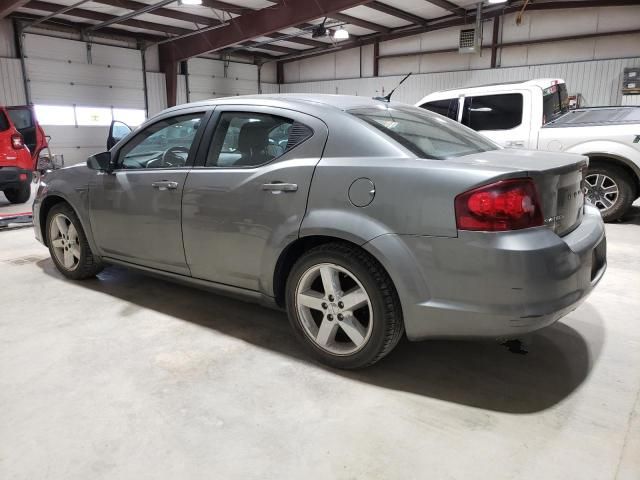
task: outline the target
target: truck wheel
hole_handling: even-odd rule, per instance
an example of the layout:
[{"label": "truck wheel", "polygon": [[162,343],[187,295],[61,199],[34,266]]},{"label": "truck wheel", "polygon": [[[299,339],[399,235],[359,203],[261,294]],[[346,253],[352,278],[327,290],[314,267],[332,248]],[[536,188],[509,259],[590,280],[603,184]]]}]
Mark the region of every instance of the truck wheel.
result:
[{"label": "truck wheel", "polygon": [[77,280],[93,277],[103,269],[103,263],[92,253],[81,224],[74,210],[67,203],[59,203],[52,208],[48,214],[46,223],[47,227],[46,232],[50,254],[56,267],[65,277]]},{"label": "truck wheel", "polygon": [[605,222],[611,222],[620,219],[626,212],[634,201],[634,191],[632,180],[625,170],[615,165],[608,165],[594,164],[589,168],[585,177],[585,195],[588,202],[598,207]]},{"label": "truck wheel", "polygon": [[9,189],[4,190],[4,194],[9,201],[14,204],[19,204],[26,203],[29,199],[31,195],[31,182],[25,182],[20,185],[20,187]]},{"label": "truck wheel", "polygon": [[321,362],[336,368],[352,369],[370,366],[385,356],[396,346],[404,330],[401,308],[398,296],[391,279],[379,263],[364,251],[356,247],[341,243],[330,243],[313,248],[300,258],[293,267],[287,281],[286,292],[286,302],[289,319],[296,335],[308,348],[311,354]]}]

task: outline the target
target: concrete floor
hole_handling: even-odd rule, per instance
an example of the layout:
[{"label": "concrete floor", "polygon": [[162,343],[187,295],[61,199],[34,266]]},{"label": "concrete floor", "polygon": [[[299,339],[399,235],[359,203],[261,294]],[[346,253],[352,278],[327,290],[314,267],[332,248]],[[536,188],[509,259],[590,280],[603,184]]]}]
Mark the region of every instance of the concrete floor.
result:
[{"label": "concrete floor", "polygon": [[282,314],[115,268],[106,269],[98,279],[78,283],[64,280],[54,268],[46,250],[34,240],[31,228],[0,232],[0,474],[2,479],[306,479],[561,479],[640,479],[640,206],[627,223],[609,225],[609,270],[589,301],[558,324],[528,338],[529,355],[517,355],[494,343],[432,341],[416,344],[404,342],[387,358],[368,370],[349,373],[327,369],[308,361]]}]

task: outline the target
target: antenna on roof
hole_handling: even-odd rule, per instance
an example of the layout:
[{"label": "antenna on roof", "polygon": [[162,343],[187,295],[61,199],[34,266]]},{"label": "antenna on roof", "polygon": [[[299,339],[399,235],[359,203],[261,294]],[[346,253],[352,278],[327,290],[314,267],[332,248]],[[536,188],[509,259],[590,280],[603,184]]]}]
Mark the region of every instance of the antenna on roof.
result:
[{"label": "antenna on roof", "polygon": [[398,84],[394,89],[389,92],[386,96],[382,97],[373,97],[374,100],[377,100],[389,103],[391,99],[391,97],[398,87],[404,83],[404,81],[412,75],[412,72],[411,72],[405,76]]}]

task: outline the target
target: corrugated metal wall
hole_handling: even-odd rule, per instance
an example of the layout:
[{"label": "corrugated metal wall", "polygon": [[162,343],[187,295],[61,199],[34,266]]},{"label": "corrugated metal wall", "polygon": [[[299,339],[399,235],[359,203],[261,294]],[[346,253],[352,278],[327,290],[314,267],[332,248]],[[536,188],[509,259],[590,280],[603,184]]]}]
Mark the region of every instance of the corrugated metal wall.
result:
[{"label": "corrugated metal wall", "polygon": [[[636,58],[555,64],[439,73],[421,74],[413,76],[404,83],[394,94],[394,100],[414,104],[426,95],[439,90],[493,83],[515,81],[546,77],[556,77],[565,79],[571,94],[580,93],[583,97],[583,106],[619,105],[623,102],[620,91],[624,67],[640,66],[640,57]],[[313,93],[344,94],[366,96],[379,96],[387,93],[399,83],[403,76],[383,77],[284,84],[279,87],[282,93]]]},{"label": "corrugated metal wall", "polygon": [[152,72],[147,72],[146,76],[147,80],[148,113],[149,118],[154,115],[167,108],[165,74]]},{"label": "corrugated metal wall", "polygon": [[21,63],[19,59],[4,58],[0,58],[0,105],[24,105],[26,101],[23,78],[21,67]]}]

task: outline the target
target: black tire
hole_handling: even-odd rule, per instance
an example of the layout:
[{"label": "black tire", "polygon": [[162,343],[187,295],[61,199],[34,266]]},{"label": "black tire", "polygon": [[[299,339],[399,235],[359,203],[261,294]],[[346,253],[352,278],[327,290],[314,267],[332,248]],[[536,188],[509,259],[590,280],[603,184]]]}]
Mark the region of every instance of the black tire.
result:
[{"label": "black tire", "polygon": [[[94,277],[97,274],[104,268],[102,261],[93,254],[89,245],[81,223],[73,208],[68,203],[60,203],[52,207],[47,216],[46,225],[46,230],[47,242],[50,252],[51,257],[56,267],[65,277],[76,280],[80,280]],[[66,268],[64,264],[59,260],[54,249],[53,242],[51,238],[52,223],[58,214],[64,215],[73,225],[77,232],[77,239],[76,244],[79,248],[80,254],[77,264],[73,269]]]},{"label": "black tire", "polygon": [[31,181],[22,183],[19,187],[4,190],[4,193],[8,201],[13,204],[22,204],[28,202],[31,195]]},{"label": "black tire", "polygon": [[[336,242],[318,246],[305,253],[294,265],[288,277],[286,287],[286,303],[289,320],[298,339],[304,343],[313,357],[323,363],[332,367],[344,369],[354,369],[361,368],[374,364],[388,354],[398,343],[404,331],[403,317],[399,298],[391,279],[385,270],[375,259],[362,249],[345,243]],[[319,346],[304,329],[297,307],[296,290],[305,272],[321,264],[329,263],[345,269],[361,284],[369,298],[373,317],[370,335],[357,352],[342,355],[329,352]]]},{"label": "black tire", "polygon": [[[625,170],[617,165],[598,162],[593,162],[590,166],[586,175],[605,175],[615,182],[618,188],[618,195],[614,203],[609,209],[605,210],[601,209],[601,204],[597,205],[600,209],[604,222],[612,222],[621,219],[628,210],[635,199],[635,190],[633,180]],[[589,202],[589,196],[587,193],[587,199]]]}]

